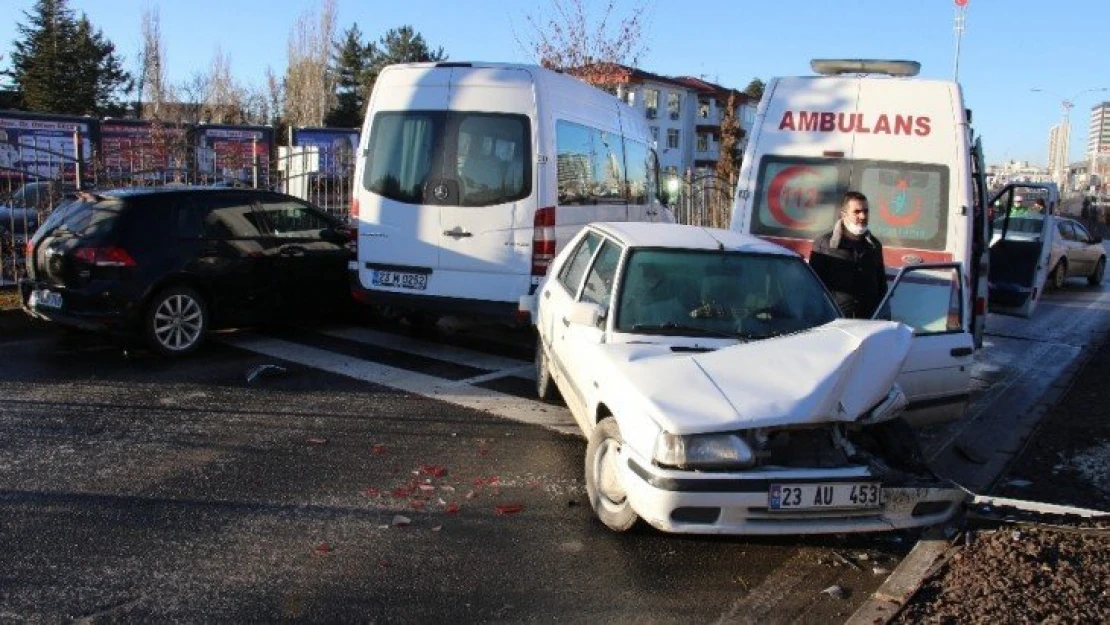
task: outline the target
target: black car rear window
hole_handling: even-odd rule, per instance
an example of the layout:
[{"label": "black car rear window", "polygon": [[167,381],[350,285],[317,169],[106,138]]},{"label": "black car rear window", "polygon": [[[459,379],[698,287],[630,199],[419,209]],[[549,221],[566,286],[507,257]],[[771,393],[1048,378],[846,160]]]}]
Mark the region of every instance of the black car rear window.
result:
[{"label": "black car rear window", "polygon": [[63,230],[77,235],[86,236],[96,234],[110,229],[124,207],[124,203],[117,199],[111,198],[91,198],[78,200],[66,205],[52,215],[45,225],[44,230],[50,231]]}]

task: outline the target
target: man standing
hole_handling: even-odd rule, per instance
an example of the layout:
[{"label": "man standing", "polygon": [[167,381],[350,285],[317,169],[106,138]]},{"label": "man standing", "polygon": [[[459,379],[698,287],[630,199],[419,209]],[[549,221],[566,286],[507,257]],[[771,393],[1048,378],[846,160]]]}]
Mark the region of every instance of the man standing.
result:
[{"label": "man standing", "polygon": [[887,284],[881,245],[878,239],[868,230],[869,211],[867,198],[861,193],[849,190],[840,201],[840,216],[831,231],[814,239],[809,260],[811,266],[827,287],[845,316],[857,318],[868,318],[872,316],[886,292]]}]

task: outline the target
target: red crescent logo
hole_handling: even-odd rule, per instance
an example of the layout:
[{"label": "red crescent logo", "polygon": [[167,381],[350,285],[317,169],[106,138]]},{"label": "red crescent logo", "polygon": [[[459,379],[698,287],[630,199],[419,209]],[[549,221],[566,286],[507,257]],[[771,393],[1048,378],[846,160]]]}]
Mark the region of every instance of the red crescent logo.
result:
[{"label": "red crescent logo", "polygon": [[917,221],[921,215],[922,206],[920,201],[916,202],[915,208],[907,214],[899,216],[890,211],[889,200],[879,200],[880,214],[885,222],[894,227],[906,227],[911,225]]},{"label": "red crescent logo", "polygon": [[785,187],[796,177],[808,174],[814,174],[818,172],[807,166],[796,165],[785,168],[774,176],[769,186],[768,193],[768,208],[773,218],[786,227],[797,229],[812,225],[814,219],[796,219],[788,215],[781,202],[781,196]]}]

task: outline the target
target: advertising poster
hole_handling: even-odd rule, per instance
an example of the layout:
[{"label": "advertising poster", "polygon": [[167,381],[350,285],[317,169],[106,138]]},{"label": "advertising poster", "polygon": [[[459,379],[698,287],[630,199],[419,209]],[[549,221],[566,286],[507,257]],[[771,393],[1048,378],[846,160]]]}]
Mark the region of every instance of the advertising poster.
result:
[{"label": "advertising poster", "polygon": [[91,133],[97,121],[90,118],[23,114],[12,112],[0,112],[0,177],[19,178],[33,177],[44,178],[73,178],[76,167],[77,152],[74,137],[75,129],[79,134],[86,168],[90,161],[92,153]]},{"label": "advertising poster", "polygon": [[168,172],[184,167],[189,145],[186,126],[155,123],[147,121],[119,120],[107,120],[100,123],[100,161],[108,177],[131,178],[150,176],[162,176]]},{"label": "advertising poster", "polygon": [[319,172],[323,174],[342,177],[350,175],[354,171],[355,155],[359,139],[359,131],[354,129],[328,128],[294,128],[292,138],[294,146],[305,146],[319,148]]},{"label": "advertising poster", "polygon": [[253,168],[256,157],[259,168],[259,176],[264,178],[268,173],[273,131],[268,127],[234,126],[201,126],[196,129],[197,153],[197,161],[200,171],[217,179],[229,181],[251,182],[253,174]]}]

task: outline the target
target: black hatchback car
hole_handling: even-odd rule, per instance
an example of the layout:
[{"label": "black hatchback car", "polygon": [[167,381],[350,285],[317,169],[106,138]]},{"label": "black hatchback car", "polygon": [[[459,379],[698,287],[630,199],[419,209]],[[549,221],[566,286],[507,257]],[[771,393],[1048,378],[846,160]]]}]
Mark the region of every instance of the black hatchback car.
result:
[{"label": "black hatchback car", "polygon": [[352,257],[347,230],[338,221],[304,201],[280,193],[246,189],[164,188],[86,193],[52,213],[27,244],[27,279],[20,283],[24,310],[33,316],[76,327],[142,338],[155,350],[166,355],[181,355],[196,349],[209,329],[264,323],[288,311],[344,305],[350,299],[346,265]]}]

